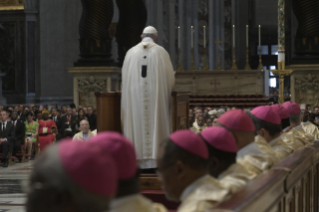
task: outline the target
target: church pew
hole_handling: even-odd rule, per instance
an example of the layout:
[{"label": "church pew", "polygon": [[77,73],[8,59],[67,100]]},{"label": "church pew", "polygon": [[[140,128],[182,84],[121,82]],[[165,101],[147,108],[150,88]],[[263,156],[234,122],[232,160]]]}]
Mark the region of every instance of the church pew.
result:
[{"label": "church pew", "polygon": [[277,170],[271,169],[266,172],[250,182],[243,189],[226,199],[215,207],[212,211],[221,210],[228,210],[236,212],[253,212],[274,211],[283,212],[284,198],[285,197],[284,182],[289,172],[282,170]]},{"label": "church pew", "polygon": [[[240,211],[281,212],[319,212],[318,206],[319,178],[318,174],[319,168],[319,142],[313,144],[296,151],[266,172],[247,184],[247,186],[238,192],[228,198],[218,205],[212,212],[220,210]],[[281,173],[284,178],[277,176],[274,173]]]},{"label": "church pew", "polygon": [[289,174],[286,179],[284,183],[286,194],[287,192],[286,199],[286,211],[293,211],[295,207],[300,211],[310,211],[311,203],[310,203],[314,195],[310,191],[311,185],[313,184],[312,179],[313,174],[312,170],[313,164],[313,157],[316,150],[310,147],[305,147],[305,148],[298,150],[275,166],[274,165],[273,169],[281,169],[289,171]]}]

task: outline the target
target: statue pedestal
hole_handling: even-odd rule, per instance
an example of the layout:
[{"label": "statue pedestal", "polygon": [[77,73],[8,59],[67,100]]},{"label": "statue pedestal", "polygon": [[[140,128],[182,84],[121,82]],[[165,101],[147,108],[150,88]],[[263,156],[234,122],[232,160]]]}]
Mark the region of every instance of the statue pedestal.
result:
[{"label": "statue pedestal", "polygon": [[73,87],[74,95],[74,102],[77,106],[81,105],[84,107],[92,106],[96,106],[96,99],[95,92],[116,92],[121,90],[121,69],[114,67],[74,67],[68,69],[68,72],[73,74],[74,84],[74,89]]},{"label": "statue pedestal", "polygon": [[7,104],[7,100],[6,99],[2,94],[2,77],[6,76],[6,74],[4,73],[0,73],[0,105],[2,105],[6,106]]},{"label": "statue pedestal", "polygon": [[319,100],[319,65],[313,64],[300,64],[298,65],[293,65],[286,67],[286,69],[290,69],[294,71],[291,75],[291,83],[290,87],[291,91],[291,101],[294,101],[299,104],[309,104],[313,107],[318,106]]}]

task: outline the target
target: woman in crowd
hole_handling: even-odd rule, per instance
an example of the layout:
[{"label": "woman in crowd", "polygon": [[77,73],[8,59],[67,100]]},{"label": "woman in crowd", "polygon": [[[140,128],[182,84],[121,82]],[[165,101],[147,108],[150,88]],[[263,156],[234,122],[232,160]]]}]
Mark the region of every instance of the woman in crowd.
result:
[{"label": "woman in crowd", "polygon": [[26,120],[25,125],[25,135],[26,133],[25,143],[26,151],[29,156],[29,160],[30,158],[32,146],[32,143],[37,142],[37,138],[39,130],[39,124],[33,120],[33,114],[30,112],[29,111],[26,115],[27,122]]},{"label": "woman in crowd", "polygon": [[42,151],[49,145],[55,141],[55,133],[57,132],[57,128],[55,122],[52,120],[48,119],[49,117],[49,112],[48,110],[44,110],[42,113],[42,120],[40,120],[38,121],[39,125],[39,136],[40,150]]}]

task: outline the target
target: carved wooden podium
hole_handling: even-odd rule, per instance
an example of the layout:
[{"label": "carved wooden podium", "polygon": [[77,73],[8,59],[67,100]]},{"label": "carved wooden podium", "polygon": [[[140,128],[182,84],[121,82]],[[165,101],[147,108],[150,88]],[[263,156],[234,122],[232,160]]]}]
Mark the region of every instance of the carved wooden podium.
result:
[{"label": "carved wooden podium", "polygon": [[[111,131],[122,132],[121,127],[121,92],[114,92],[112,93],[96,93],[97,111],[97,128],[98,132],[105,131]],[[188,119],[189,105],[189,98],[190,92],[172,92],[172,132],[182,129],[188,129],[189,127]]]}]

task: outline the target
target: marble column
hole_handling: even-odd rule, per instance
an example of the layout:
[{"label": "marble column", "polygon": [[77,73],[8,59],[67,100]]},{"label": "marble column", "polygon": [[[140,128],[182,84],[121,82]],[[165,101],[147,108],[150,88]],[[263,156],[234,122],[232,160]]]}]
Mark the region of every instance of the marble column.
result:
[{"label": "marble column", "polygon": [[80,30],[80,57],[81,57],[77,63],[75,63],[75,66],[109,66],[113,64],[111,52],[111,40],[108,30],[112,20],[113,16],[113,0],[82,0],[83,10],[79,28]]}]

